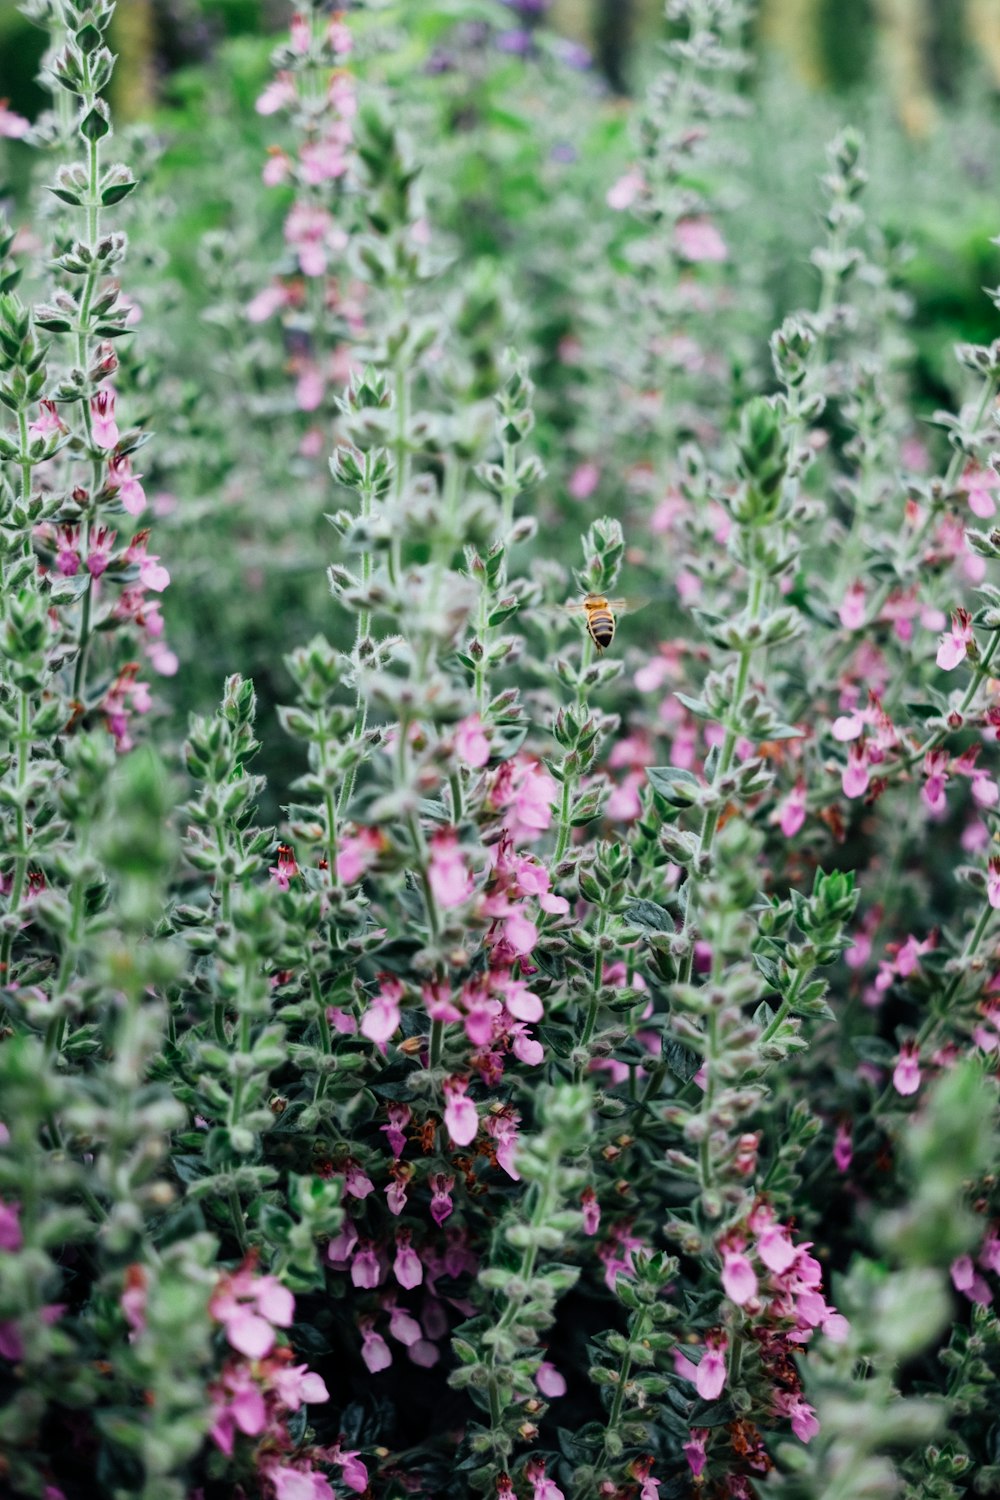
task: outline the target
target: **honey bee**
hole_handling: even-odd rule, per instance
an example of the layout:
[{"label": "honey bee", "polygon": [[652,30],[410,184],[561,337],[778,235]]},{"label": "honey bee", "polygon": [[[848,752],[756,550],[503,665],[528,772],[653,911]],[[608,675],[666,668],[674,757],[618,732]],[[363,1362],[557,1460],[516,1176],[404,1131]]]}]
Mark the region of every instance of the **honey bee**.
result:
[{"label": "honey bee", "polygon": [[616,615],[642,607],[646,600],[609,599],[602,595],[590,593],[580,602],[563,606],[569,613],[585,613],[586,629],[599,653],[603,654],[612,644],[616,629]]}]

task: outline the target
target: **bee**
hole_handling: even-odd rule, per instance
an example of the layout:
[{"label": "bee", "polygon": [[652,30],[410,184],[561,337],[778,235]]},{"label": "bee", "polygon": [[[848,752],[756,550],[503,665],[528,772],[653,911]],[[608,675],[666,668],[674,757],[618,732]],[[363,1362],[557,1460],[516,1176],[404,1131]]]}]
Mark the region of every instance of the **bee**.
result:
[{"label": "bee", "polygon": [[586,629],[599,653],[603,654],[612,644],[616,630],[616,615],[642,607],[646,600],[633,601],[625,599],[608,599],[604,595],[590,593],[579,603],[569,604],[563,607],[570,613],[585,613]]}]

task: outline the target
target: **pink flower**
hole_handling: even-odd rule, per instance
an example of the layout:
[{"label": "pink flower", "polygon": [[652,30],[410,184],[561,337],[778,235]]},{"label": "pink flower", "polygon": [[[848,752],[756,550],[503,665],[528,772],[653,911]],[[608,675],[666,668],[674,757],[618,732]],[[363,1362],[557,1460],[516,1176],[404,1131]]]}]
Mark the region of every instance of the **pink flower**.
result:
[{"label": "pink flower", "polygon": [[411,1289],[423,1282],[423,1267],[419,1257],[410,1244],[411,1234],[409,1230],[401,1229],[396,1234],[397,1251],[394,1261],[393,1269],[398,1283],[406,1289]]},{"label": "pink flower", "polygon": [[455,732],[455,750],[460,760],[470,767],[477,769],[485,765],[489,759],[490,753],[489,742],[483,730],[482,721],[477,713],[460,722]]},{"label": "pink flower", "polygon": [[54,402],[43,398],[39,403],[39,416],[29,424],[28,431],[31,436],[46,437],[53,433],[64,433],[68,430],[65,424],[59,416],[57,408]]},{"label": "pink flower", "polygon": [[294,1467],[280,1464],[275,1459],[269,1459],[261,1467],[261,1472],[267,1479],[274,1492],[275,1500],[336,1500],[335,1494],[324,1474],[309,1468]]},{"label": "pink flower", "polygon": [[778,1275],[787,1271],[795,1261],[798,1253],[791,1241],[787,1227],[781,1224],[770,1222],[763,1227],[757,1238],[757,1252],[767,1268]]},{"label": "pink flower", "polygon": [[787,838],[792,838],[799,832],[805,821],[807,809],[807,796],[805,782],[800,778],[792,789],[777,806],[771,816],[770,821],[778,824],[783,835]]},{"label": "pink flower", "polygon": [[842,772],[842,787],[845,797],[854,798],[864,795],[869,785],[869,756],[866,744],[863,740],[851,744],[848,753],[848,761]]},{"label": "pink flower", "polygon": [[365,874],[379,852],[382,842],[382,835],[374,829],[362,828],[354,835],[345,835],[341,837],[336,858],[336,874],[338,883],[349,885],[355,883]]},{"label": "pink flower", "polygon": [[695,1386],[700,1396],[706,1400],[714,1400],[720,1395],[726,1383],[727,1373],[725,1352],[729,1343],[724,1333],[717,1332],[708,1336],[706,1349],[697,1367],[695,1378]]},{"label": "pink flower", "polygon": [[381,1126],[380,1130],[386,1134],[388,1143],[394,1157],[399,1158],[406,1147],[406,1137],[403,1130],[409,1123],[412,1117],[410,1108],[406,1104],[396,1103],[390,1103],[388,1107],[388,1124]]},{"label": "pink flower", "polygon": [[368,1488],[369,1478],[366,1465],[361,1461],[358,1450],[343,1451],[338,1443],[328,1451],[328,1461],[340,1466],[342,1480],[347,1487],[356,1493],[362,1493]]},{"label": "pink flower", "polygon": [[245,1266],[233,1274],[222,1278],[209,1304],[210,1315],[223,1325],[230,1345],[248,1358],[259,1359],[269,1354],[275,1343],[274,1328],[291,1326],[294,1314],[294,1299],[290,1291],[272,1276],[256,1277],[251,1268]]},{"label": "pink flower", "polygon": [[277,887],[281,891],[288,891],[290,887],[290,881],[297,876],[299,872],[294,853],[290,847],[279,843],[277,862],[276,866],[269,868],[269,873]]},{"label": "pink flower", "polygon": [[532,1500],[565,1500],[564,1494],[554,1481],[546,1477],[544,1464],[537,1460],[531,1460],[525,1467],[525,1476],[533,1486]]},{"label": "pink flower", "polygon": [[291,75],[283,71],[271,82],[266,87],[257,100],[255,107],[257,113],[268,116],[296,103],[297,95]]},{"label": "pink flower", "polygon": [[931,811],[937,813],[943,812],[947,805],[946,788],[949,777],[949,756],[946,750],[931,750],[925,755],[922,770],[925,779],[921,791],[922,799]]},{"label": "pink flower", "polygon": [[430,1213],[436,1224],[440,1227],[453,1211],[451,1193],[454,1186],[454,1177],[448,1176],[442,1173],[431,1174],[429,1185],[431,1189]]},{"label": "pink flower", "polygon": [[264,322],[285,305],[286,301],[286,294],[284,288],[278,284],[272,284],[258,292],[246,306],[246,314],[249,321],[256,324]]},{"label": "pink flower", "polygon": [[776,1415],[790,1417],[793,1432],[802,1442],[807,1443],[819,1430],[819,1424],[813,1408],[797,1393],[780,1391],[775,1394],[774,1405]]},{"label": "pink flower", "polygon": [[130,456],[114,453],[108,459],[107,487],[117,493],[123,507],[129,515],[138,516],[146,507],[146,497],[140,481],[142,476],[133,475]]},{"label": "pink flower", "polygon": [[446,1101],[444,1119],[452,1144],[459,1147],[468,1145],[475,1139],[479,1125],[478,1116],[474,1102],[466,1096],[468,1081],[460,1078],[450,1078],[445,1081],[444,1086]]},{"label": "pink flower", "polygon": [[400,999],[403,993],[403,984],[397,979],[383,978],[380,990],[370,1002],[360,1024],[361,1033],[376,1044],[385,1044],[395,1034],[401,1023]]},{"label": "pink flower", "polygon": [[917,1092],[921,1081],[919,1048],[913,1040],[903,1044],[893,1072],[892,1081],[895,1089],[901,1096],[908,1096]]},{"label": "pink flower", "polygon": [[515,845],[527,842],[535,842],[552,822],[552,810],[558,795],[558,788],[553,778],[538,762],[521,753],[501,765],[496,772],[490,799],[492,806],[506,814],[504,821],[511,839]]},{"label": "pink flower", "polygon": [[366,1319],[359,1325],[362,1335],[362,1358],[371,1373],[377,1373],[389,1367],[392,1363],[392,1354],[384,1339],[375,1331],[372,1319]]},{"label": "pink flower", "polygon": [[270,1383],[283,1405],[291,1411],[296,1411],[304,1404],[317,1404],[328,1401],[330,1397],[323,1379],[304,1364],[297,1366],[277,1365],[270,1374]]},{"label": "pink flower", "polygon": [[988,904],[995,909],[1000,908],[1000,857],[993,857],[988,861],[987,886],[986,884]]},{"label": "pink flower", "polygon": [[942,636],[936,657],[937,667],[948,672],[953,669],[966,657],[968,650],[974,639],[971,616],[966,610],[959,608],[952,613],[952,627],[951,632]]},{"label": "pink flower", "polygon": [[507,1113],[497,1115],[492,1113],[486,1118],[486,1131],[493,1139],[497,1163],[513,1181],[522,1180],[514,1162],[517,1133],[517,1120]]},{"label": "pink flower", "polygon": [[863,583],[856,581],[848,589],[841,604],[839,611],[839,619],[844,628],[853,631],[861,629],[865,622],[866,608],[866,595]]},{"label": "pink flower", "polygon": [[146,1326],[147,1292],[147,1274],[143,1265],[135,1263],[127,1267],[125,1274],[125,1284],[120,1300],[120,1304],[124,1318],[131,1331],[130,1339],[143,1332]]},{"label": "pink flower", "polygon": [[587,499],[594,493],[598,486],[601,472],[599,466],[595,463],[588,460],[577,465],[570,477],[567,488],[569,494],[574,500],[583,501]]},{"label": "pink flower", "polygon": [[690,1430],[689,1441],[683,1445],[682,1450],[688,1462],[693,1478],[699,1479],[705,1468],[707,1460],[706,1451],[706,1444],[711,1430],[704,1428],[694,1428]]},{"label": "pink flower", "polygon": [[958,488],[967,492],[969,508],[980,519],[988,519],[995,514],[996,506],[992,493],[1000,483],[1000,477],[995,472],[981,469],[972,463],[966,469],[959,481]]},{"label": "pink flower", "polygon": [[423,1335],[420,1325],[414,1317],[404,1309],[394,1305],[391,1310],[389,1327],[390,1335],[406,1347],[410,1347],[420,1341]]},{"label": "pink flower", "polygon": [[373,1289],[381,1283],[384,1272],[372,1241],[361,1240],[351,1263],[351,1280],[354,1286],[360,1289]]},{"label": "pink flower", "polygon": [[23,138],[31,128],[28,120],[8,108],[6,99],[0,99],[0,138],[19,139]]},{"label": "pink flower", "polygon": [[232,1455],[236,1429],[248,1436],[259,1436],[267,1427],[268,1415],[263,1393],[246,1366],[233,1363],[225,1366],[219,1383],[211,1389],[212,1403],[212,1420],[210,1435],[220,1450],[228,1456]]},{"label": "pink flower", "polygon": [[581,1195],[581,1204],[583,1215],[583,1226],[586,1234],[593,1235],[597,1233],[600,1224],[601,1212],[599,1201],[593,1188],[587,1187]]},{"label": "pink flower", "polygon": [[726,1296],[738,1306],[743,1306],[757,1295],[758,1286],[757,1277],[747,1256],[739,1251],[727,1248],[723,1253],[722,1283]]},{"label": "pink flower", "polygon": [[465,902],[472,895],[473,881],[459,848],[457,832],[450,829],[442,829],[433,834],[430,841],[431,846],[428,870],[428,879],[436,901],[445,909],[455,908]]},{"label": "pink flower", "polygon": [[540,1392],[548,1399],[556,1399],[565,1395],[567,1388],[565,1379],[552,1363],[544,1360],[539,1366],[535,1376],[535,1382]]},{"label": "pink flower", "polygon": [[853,1153],[851,1124],[845,1120],[838,1124],[834,1139],[833,1152],[833,1160],[839,1172],[845,1173],[851,1164]]},{"label": "pink flower", "polygon": [[23,1237],[19,1222],[20,1204],[16,1202],[5,1203],[0,1198],[0,1250],[10,1252],[16,1252],[22,1247]]},{"label": "pink flower", "polygon": [[617,211],[622,211],[629,208],[643,190],[645,185],[643,175],[636,169],[632,169],[617,180],[607,192],[605,201],[610,208]]},{"label": "pink flower", "polygon": [[344,1171],[344,1191],[349,1195],[363,1200],[374,1191],[374,1184],[364,1171],[354,1162],[347,1162]]},{"label": "pink flower", "polygon": [[115,418],[115,392],[111,387],[104,387],[91,398],[90,406],[92,439],[95,447],[108,451],[114,449],[119,441],[120,434]]},{"label": "pink flower", "polygon": [[715,225],[705,217],[691,217],[678,221],[675,232],[675,245],[680,256],[691,262],[721,262],[727,259],[728,251],[724,240]]},{"label": "pink flower", "polygon": [[307,54],[310,49],[312,36],[310,23],[308,17],[300,13],[294,13],[290,25],[290,44],[293,51],[301,55]]}]

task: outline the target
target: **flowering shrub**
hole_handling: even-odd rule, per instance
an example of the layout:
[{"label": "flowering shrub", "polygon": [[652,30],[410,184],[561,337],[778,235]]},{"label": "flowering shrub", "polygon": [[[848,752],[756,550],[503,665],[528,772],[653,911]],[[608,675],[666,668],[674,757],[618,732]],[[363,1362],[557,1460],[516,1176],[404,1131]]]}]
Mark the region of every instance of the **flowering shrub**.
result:
[{"label": "flowering shrub", "polygon": [[[198,253],[207,356],[194,386],[176,330],[191,295],[140,192],[133,169],[110,159],[111,0],[32,0],[55,109],[31,126],[5,113],[3,131],[53,158],[31,228],[0,227],[1,908],[0,921],[0,1477],[16,1496],[316,1500],[349,1494],[665,1500],[669,1496],[951,1496],[1000,1484],[992,1415],[1000,1359],[997,1134],[1000,699],[990,667],[1000,636],[995,489],[1000,343],[961,345],[959,402],[925,421],[896,246],[866,219],[864,143],[843,129],[827,150],[815,302],[768,330],[760,316],[762,275],[731,238],[750,9],[739,0],[671,0],[665,61],[624,138],[594,153],[586,181],[546,209],[552,242],[502,265],[469,247],[481,165],[503,151],[483,118],[507,89],[551,151],[601,103],[587,71],[546,32],[543,4],[298,12],[254,98],[275,139],[261,162],[234,155],[225,228],[206,231]],[[202,603],[170,613],[171,594],[197,587],[285,647],[271,787],[255,769],[258,690],[233,659],[217,711],[195,697],[182,748],[163,709],[185,650],[216,662]],[[603,651],[578,601],[610,598],[619,629]],[[155,144],[141,131],[120,146],[157,172]],[[249,231],[261,200],[278,200],[271,234]],[[632,586],[651,600],[635,619],[614,597]],[[243,639],[221,613],[213,637]]]}]

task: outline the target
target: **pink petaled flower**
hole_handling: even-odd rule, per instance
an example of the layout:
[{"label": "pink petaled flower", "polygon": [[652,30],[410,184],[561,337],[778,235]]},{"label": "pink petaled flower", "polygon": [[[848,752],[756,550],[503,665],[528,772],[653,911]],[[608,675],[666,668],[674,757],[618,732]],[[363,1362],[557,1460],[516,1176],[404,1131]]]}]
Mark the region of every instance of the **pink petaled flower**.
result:
[{"label": "pink petaled flower", "polygon": [[375,859],[382,846],[382,836],[377,830],[369,828],[360,828],[355,835],[343,835],[340,840],[336,860],[336,875],[338,883],[349,885],[361,879]]},{"label": "pink petaled flower", "polygon": [[903,1044],[893,1072],[892,1081],[895,1089],[901,1096],[908,1096],[917,1093],[921,1080],[919,1047],[915,1041],[908,1041]]},{"label": "pink petaled flower", "polygon": [[388,1143],[394,1157],[398,1159],[404,1150],[406,1145],[405,1127],[409,1124],[412,1116],[409,1106],[401,1103],[389,1103],[388,1108],[388,1124],[380,1126],[380,1130],[386,1134]]},{"label": "pink petaled flower", "polygon": [[525,1466],[525,1476],[533,1486],[532,1500],[566,1500],[563,1492],[555,1483],[545,1475],[545,1464],[538,1460],[532,1460]]},{"label": "pink petaled flower", "polygon": [[446,1102],[444,1113],[444,1119],[452,1144],[459,1147],[469,1145],[475,1139],[479,1126],[478,1116],[474,1102],[467,1097],[468,1080],[462,1078],[454,1077],[445,1080],[444,1087]]},{"label": "pink petaled flower", "polygon": [[384,1339],[374,1329],[373,1319],[363,1319],[359,1325],[362,1336],[362,1357],[370,1373],[377,1373],[389,1367],[392,1363],[392,1354]]},{"label": "pink petaled flower", "polygon": [[922,769],[925,780],[921,790],[922,799],[931,811],[937,813],[943,812],[947,805],[946,788],[949,777],[949,756],[947,750],[930,750],[925,756]]},{"label": "pink petaled flower", "polygon": [[856,581],[850,585],[839,608],[839,619],[844,628],[853,631],[861,629],[865,622],[866,608],[866,595],[863,583]]},{"label": "pink petaled flower", "polygon": [[284,1406],[291,1411],[296,1411],[304,1404],[317,1404],[329,1401],[330,1397],[323,1378],[308,1369],[307,1365],[290,1366],[278,1364],[270,1371],[269,1378],[270,1384]]},{"label": "pink petaled flower", "polygon": [[345,1167],[343,1176],[344,1184],[344,1191],[349,1195],[362,1200],[374,1191],[374,1184],[364,1171],[354,1162],[348,1162]]},{"label": "pink petaled flower", "polygon": [[116,492],[126,512],[134,516],[140,515],[146,507],[146,495],[140,482],[141,476],[132,474],[131,458],[127,455],[114,453],[109,457],[106,484],[109,489]]},{"label": "pink petaled flower", "polygon": [[68,430],[65,424],[59,416],[56,404],[52,400],[43,399],[39,400],[39,416],[29,424],[28,431],[31,437],[46,437],[54,433],[64,433]]},{"label": "pink petaled flower", "polygon": [[852,1131],[850,1121],[841,1121],[838,1125],[835,1135],[833,1149],[833,1160],[839,1172],[845,1173],[850,1166],[853,1156]]},{"label": "pink petaled flower", "polygon": [[56,569],[63,577],[72,577],[76,575],[80,566],[80,554],[78,549],[79,533],[79,528],[64,526],[59,529],[56,556]]},{"label": "pink petaled flower", "polygon": [[690,1428],[689,1441],[682,1446],[682,1450],[688,1462],[693,1478],[697,1481],[701,1476],[707,1463],[706,1444],[710,1434],[710,1429],[702,1428]]},{"label": "pink petaled flower", "polygon": [[322,405],[325,389],[325,382],[321,370],[312,361],[300,363],[295,388],[295,400],[299,410],[309,413],[317,410]]},{"label": "pink petaled flower", "polygon": [[994,908],[1000,908],[1000,857],[992,857],[988,863],[987,886],[987,895],[989,905]]},{"label": "pink petaled flower", "polygon": [[288,891],[290,887],[290,881],[297,876],[299,872],[293,851],[288,845],[280,844],[278,848],[277,865],[269,868],[269,873],[279,890]]},{"label": "pink petaled flower", "polygon": [[588,499],[596,490],[600,480],[600,467],[595,463],[588,460],[577,465],[570,477],[567,486],[568,494],[574,499],[580,501]]},{"label": "pink petaled flower", "polygon": [[265,288],[258,292],[246,306],[246,314],[249,321],[256,324],[266,321],[284,306],[286,301],[286,294],[284,288],[280,285],[275,284]]},{"label": "pink petaled flower", "polygon": [[351,52],[353,45],[352,35],[347,25],[337,16],[329,22],[327,37],[330,45],[336,57],[346,56]]},{"label": "pink petaled flower", "polygon": [[695,1386],[700,1396],[706,1400],[714,1400],[720,1395],[725,1385],[727,1376],[726,1355],[728,1340],[724,1333],[717,1331],[708,1335],[706,1342],[707,1347],[697,1367],[695,1378]]},{"label": "pink petaled flower", "polygon": [[300,167],[303,181],[312,186],[317,186],[327,181],[335,180],[344,175],[348,165],[345,142],[334,135],[328,134],[320,139],[304,144],[299,153]]},{"label": "pink petaled flower", "polygon": [[515,1165],[514,1159],[517,1137],[517,1118],[510,1113],[505,1112],[501,1114],[490,1114],[486,1121],[486,1131],[493,1139],[497,1163],[513,1181],[521,1181],[520,1174]]},{"label": "pink petaled flower", "polygon": [[605,201],[610,208],[617,211],[622,211],[628,208],[644,190],[645,184],[642,174],[636,169],[632,169],[617,180],[607,192]]},{"label": "pink petaled flower", "polygon": [[260,1359],[269,1354],[275,1343],[274,1328],[291,1326],[294,1314],[294,1299],[290,1291],[272,1276],[256,1277],[251,1266],[246,1265],[233,1274],[222,1278],[209,1304],[210,1315],[224,1326],[227,1339],[232,1347],[249,1358]]},{"label": "pink petaled flower", "polygon": [[440,1227],[453,1211],[453,1206],[451,1194],[454,1187],[455,1178],[438,1172],[430,1176],[429,1183],[431,1190],[430,1214],[436,1224]]},{"label": "pink petaled flower", "polygon": [[992,1294],[986,1281],[975,1270],[971,1257],[966,1254],[953,1261],[950,1270],[952,1282],[956,1289],[964,1294],[968,1299],[981,1305],[988,1306],[992,1301]]},{"label": "pink petaled flower", "polygon": [[567,1388],[565,1379],[552,1363],[544,1360],[539,1366],[535,1376],[535,1382],[542,1395],[549,1399],[556,1399],[565,1395]]},{"label": "pink petaled flower", "polygon": [[794,1263],[798,1253],[790,1238],[789,1232],[786,1226],[773,1222],[766,1222],[757,1235],[757,1252],[766,1267],[776,1274],[780,1275],[787,1271]]},{"label": "pink petaled flower", "polygon": [[19,1217],[20,1213],[20,1204],[16,1202],[5,1203],[0,1198],[0,1251],[15,1252],[22,1248],[23,1240]]},{"label": "pink petaled flower", "polygon": [[807,810],[807,795],[805,781],[800,777],[792,790],[784,797],[771,814],[770,822],[777,824],[785,838],[792,838],[799,832],[805,822]]},{"label": "pink petaled flower", "polygon": [[527,842],[535,842],[551,825],[553,808],[558,794],[558,788],[553,778],[538,762],[520,753],[497,768],[489,801],[493,807],[504,812],[508,834],[515,845]]},{"label": "pink petaled flower", "polygon": [[170,575],[168,570],[160,564],[158,556],[154,555],[149,555],[142,558],[140,565],[140,582],[142,586],[158,593],[163,592],[170,582]]},{"label": "pink petaled flower", "polygon": [[120,1298],[120,1304],[123,1315],[131,1331],[130,1339],[143,1332],[146,1326],[147,1294],[148,1290],[146,1269],[140,1264],[136,1263],[126,1267],[125,1278],[125,1285]]},{"label": "pink petaled flower", "polygon": [[467,765],[475,769],[481,768],[489,761],[490,751],[489,742],[483,730],[482,722],[478,714],[474,714],[462,721],[456,728],[454,741],[456,754]]},{"label": "pink petaled flower", "polygon": [[727,1297],[738,1306],[743,1306],[757,1295],[758,1287],[757,1277],[750,1261],[741,1250],[728,1248],[723,1250],[722,1286]]},{"label": "pink petaled flower", "polygon": [[446,910],[463,904],[472,895],[473,881],[459,847],[457,833],[451,829],[440,829],[432,835],[428,872],[428,879],[436,901]]},{"label": "pink petaled flower", "polygon": [[689,262],[721,262],[727,260],[728,252],[724,239],[714,224],[705,217],[692,217],[678,220],[675,231],[675,242],[678,253]]},{"label": "pink petaled flower", "polygon": [[270,1458],[261,1464],[260,1472],[268,1481],[274,1492],[275,1500],[336,1500],[336,1496],[325,1475],[311,1468],[295,1467],[279,1463],[276,1459]]},{"label": "pink petaled flower", "polygon": [[100,389],[91,399],[90,405],[92,441],[97,448],[107,451],[114,449],[119,441],[120,436],[115,417],[115,392],[110,386]]},{"label": "pink petaled flower", "polygon": [[423,1267],[419,1257],[411,1244],[411,1232],[406,1229],[399,1229],[396,1234],[397,1250],[393,1266],[394,1273],[399,1284],[406,1289],[411,1289],[423,1282]]},{"label": "pink petaled flower", "polygon": [[385,1189],[387,1204],[390,1212],[397,1217],[403,1212],[407,1205],[407,1180],[403,1176],[390,1180]]},{"label": "pink petaled flower", "polygon": [[410,1313],[394,1304],[391,1309],[389,1328],[391,1336],[406,1347],[410,1347],[420,1341],[423,1337],[423,1333],[419,1323]]},{"label": "pink petaled flower", "polygon": [[842,788],[845,796],[849,798],[861,797],[867,791],[870,781],[868,748],[864,740],[851,743],[848,753],[848,761],[842,772]]},{"label": "pink petaled flower", "polygon": [[301,13],[294,13],[290,23],[290,44],[293,51],[301,55],[307,54],[310,49],[312,38],[311,25],[308,17]]},{"label": "pink petaled flower", "polygon": [[8,101],[0,98],[0,138],[17,139],[23,139],[30,129],[30,121],[8,108]]},{"label": "pink petaled flower", "polygon": [[263,1393],[245,1364],[228,1363],[224,1368],[219,1383],[210,1388],[212,1404],[210,1435],[220,1450],[228,1456],[232,1455],[236,1430],[252,1437],[259,1436],[267,1427],[268,1415]]},{"label": "pink petaled flower", "polygon": [[952,628],[950,633],[943,635],[937,652],[936,661],[939,668],[946,671],[952,670],[966,657],[969,647],[974,641],[971,616],[965,609],[959,608],[952,613]]},{"label": "pink petaled flower", "polygon": [[382,976],[380,990],[370,1002],[360,1024],[361,1033],[376,1044],[386,1044],[400,1026],[401,1020],[400,1000],[403,994],[403,985],[398,979]]},{"label": "pink petaled flower", "polygon": [[780,1390],[774,1397],[774,1408],[777,1415],[790,1418],[793,1432],[803,1443],[808,1443],[820,1429],[820,1424],[816,1418],[814,1410],[803,1398],[800,1394]]},{"label": "pink petaled flower", "polygon": [[987,519],[995,515],[996,505],[992,492],[1000,483],[1000,477],[993,470],[984,470],[971,463],[964,472],[959,482],[958,488],[966,492],[970,509],[978,518]]},{"label": "pink petaled flower", "polygon": [[337,225],[328,211],[317,205],[297,201],[292,207],[285,221],[284,234],[286,242],[296,253],[304,276],[317,277],[325,275],[331,251],[340,252],[346,247],[346,233]]},{"label": "pink petaled flower", "polygon": [[271,82],[266,87],[256,101],[255,108],[257,113],[266,116],[295,104],[297,96],[292,76],[286,72],[282,72]]},{"label": "pink petaled flower", "polygon": [[341,1467],[341,1477],[345,1485],[356,1493],[363,1493],[368,1488],[369,1480],[367,1467],[359,1457],[360,1450],[342,1450],[338,1442],[325,1453],[326,1460]]},{"label": "pink petaled flower", "polygon": [[384,1270],[381,1264],[373,1242],[361,1239],[351,1262],[351,1281],[355,1287],[369,1290],[378,1286],[384,1278]]},{"label": "pink petaled flower", "polygon": [[592,1236],[597,1233],[600,1224],[601,1214],[600,1205],[595,1191],[591,1186],[583,1190],[581,1197],[581,1204],[583,1215],[583,1225],[585,1233]]}]

